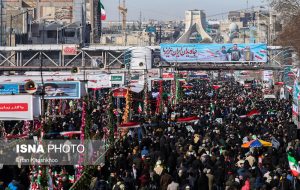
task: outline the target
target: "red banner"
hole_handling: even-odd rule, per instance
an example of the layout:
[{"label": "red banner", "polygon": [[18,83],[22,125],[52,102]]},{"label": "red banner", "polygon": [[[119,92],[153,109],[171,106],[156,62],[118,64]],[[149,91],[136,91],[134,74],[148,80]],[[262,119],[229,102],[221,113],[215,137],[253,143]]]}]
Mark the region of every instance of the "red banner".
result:
[{"label": "red banner", "polygon": [[64,45],[63,48],[63,55],[77,55],[77,49],[76,45]]},{"label": "red banner", "polygon": [[28,103],[0,103],[0,112],[15,111],[13,112],[18,111],[28,111]]},{"label": "red banner", "polygon": [[113,91],[113,96],[116,97],[126,97],[127,93],[127,89],[120,88]]},{"label": "red banner", "polygon": [[174,79],[174,73],[163,73],[163,76],[162,74],[163,79]]}]

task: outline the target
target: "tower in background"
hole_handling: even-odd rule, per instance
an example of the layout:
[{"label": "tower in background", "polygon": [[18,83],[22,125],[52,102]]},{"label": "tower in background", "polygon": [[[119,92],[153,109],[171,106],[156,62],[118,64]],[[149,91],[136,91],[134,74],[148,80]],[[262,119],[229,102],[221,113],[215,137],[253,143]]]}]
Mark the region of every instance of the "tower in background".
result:
[{"label": "tower in background", "polygon": [[211,36],[208,35],[206,31],[206,14],[201,10],[190,10],[185,12],[185,30],[184,34],[174,43],[196,43],[207,42],[211,42],[212,40]]}]

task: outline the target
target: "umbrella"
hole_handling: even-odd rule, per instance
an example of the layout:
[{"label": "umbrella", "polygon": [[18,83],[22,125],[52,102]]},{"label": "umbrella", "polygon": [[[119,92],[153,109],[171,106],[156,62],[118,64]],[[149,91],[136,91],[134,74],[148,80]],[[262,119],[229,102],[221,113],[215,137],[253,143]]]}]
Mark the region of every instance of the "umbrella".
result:
[{"label": "umbrella", "polygon": [[242,144],[242,148],[257,147],[268,146],[272,146],[272,143],[265,141],[257,139],[255,140],[253,140],[249,142]]}]

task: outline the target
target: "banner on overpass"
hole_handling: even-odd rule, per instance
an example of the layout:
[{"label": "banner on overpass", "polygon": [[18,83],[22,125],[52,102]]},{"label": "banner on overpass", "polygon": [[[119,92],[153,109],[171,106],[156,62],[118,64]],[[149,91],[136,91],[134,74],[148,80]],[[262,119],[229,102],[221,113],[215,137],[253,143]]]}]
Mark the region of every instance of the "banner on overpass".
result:
[{"label": "banner on overpass", "polygon": [[183,62],[187,63],[204,62],[218,62],[229,63],[234,62],[232,63],[245,62],[267,62],[267,44],[257,44],[251,43],[253,44],[160,44],[161,54],[161,58],[168,62]]}]

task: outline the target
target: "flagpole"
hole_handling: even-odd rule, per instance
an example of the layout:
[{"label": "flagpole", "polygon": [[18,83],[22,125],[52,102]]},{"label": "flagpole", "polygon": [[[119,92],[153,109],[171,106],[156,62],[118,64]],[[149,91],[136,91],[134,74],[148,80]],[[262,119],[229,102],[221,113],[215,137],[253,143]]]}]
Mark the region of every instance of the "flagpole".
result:
[{"label": "flagpole", "polygon": [[99,4],[98,7],[100,10],[100,15],[98,17],[99,21],[98,30],[99,40],[99,44],[101,42],[102,28],[102,17],[101,19],[102,15],[101,0],[99,0]]}]

